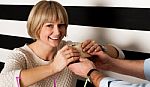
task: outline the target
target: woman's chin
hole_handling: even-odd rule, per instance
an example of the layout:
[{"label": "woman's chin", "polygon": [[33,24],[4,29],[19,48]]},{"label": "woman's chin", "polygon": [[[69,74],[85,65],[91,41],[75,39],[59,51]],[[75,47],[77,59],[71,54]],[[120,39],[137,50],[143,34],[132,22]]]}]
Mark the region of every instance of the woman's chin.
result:
[{"label": "woman's chin", "polygon": [[52,47],[58,47],[61,41],[60,39],[57,40],[49,39],[49,42]]},{"label": "woman's chin", "polygon": [[60,42],[56,42],[54,43],[49,44],[53,47],[58,47]]}]

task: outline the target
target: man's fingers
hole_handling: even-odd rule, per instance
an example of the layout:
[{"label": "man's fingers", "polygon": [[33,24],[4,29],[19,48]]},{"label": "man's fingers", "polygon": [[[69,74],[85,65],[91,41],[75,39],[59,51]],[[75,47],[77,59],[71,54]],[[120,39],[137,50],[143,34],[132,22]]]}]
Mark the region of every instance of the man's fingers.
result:
[{"label": "man's fingers", "polygon": [[87,46],[91,41],[92,40],[87,40],[83,42],[81,46],[83,48]]}]

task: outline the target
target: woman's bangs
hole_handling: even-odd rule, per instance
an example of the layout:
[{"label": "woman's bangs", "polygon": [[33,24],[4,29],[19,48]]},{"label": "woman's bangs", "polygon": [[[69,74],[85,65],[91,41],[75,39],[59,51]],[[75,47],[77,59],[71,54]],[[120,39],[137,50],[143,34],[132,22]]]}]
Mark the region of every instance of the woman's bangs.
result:
[{"label": "woman's bangs", "polygon": [[47,13],[47,17],[45,18],[49,18],[45,20],[48,22],[53,23],[54,22],[65,23],[65,19],[63,18],[65,18],[63,14],[61,12],[55,10],[49,11]]}]

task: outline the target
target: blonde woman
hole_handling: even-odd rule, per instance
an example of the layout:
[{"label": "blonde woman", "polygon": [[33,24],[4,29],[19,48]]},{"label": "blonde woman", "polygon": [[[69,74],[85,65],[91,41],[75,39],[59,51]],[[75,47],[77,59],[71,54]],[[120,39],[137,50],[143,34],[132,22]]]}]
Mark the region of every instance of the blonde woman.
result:
[{"label": "blonde woman", "polygon": [[[62,5],[55,1],[50,1],[42,0],[37,3],[32,9],[29,15],[27,23],[28,34],[35,40],[34,42],[30,44],[26,44],[22,47],[16,48],[9,53],[4,68],[1,73],[0,78],[4,78],[0,80],[0,87],[21,87],[19,86],[26,87],[57,87],[75,87],[77,79],[75,74],[69,70],[67,66],[71,63],[76,61],[79,60],[79,59],[81,55],[79,51],[75,48],[69,45],[72,44],[77,44],[70,41],[64,41],[62,40],[67,33],[68,20],[68,16],[66,11],[64,7]],[[87,52],[97,51],[101,50],[101,48],[98,44],[93,41],[89,40],[87,40],[83,42],[82,49]]]}]

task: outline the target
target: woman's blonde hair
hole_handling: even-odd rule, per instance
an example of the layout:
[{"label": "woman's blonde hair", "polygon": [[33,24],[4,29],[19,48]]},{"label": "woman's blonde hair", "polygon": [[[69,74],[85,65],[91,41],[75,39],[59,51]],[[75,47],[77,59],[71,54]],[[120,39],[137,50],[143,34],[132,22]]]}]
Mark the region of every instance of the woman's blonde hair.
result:
[{"label": "woman's blonde hair", "polygon": [[43,0],[39,2],[35,5],[33,7],[29,15],[27,23],[27,30],[29,35],[34,39],[39,39],[39,34],[42,27],[44,23],[49,22],[53,22],[57,21],[65,24],[67,29],[68,24],[68,16],[66,11],[64,7],[59,3],[55,1],[49,1]]}]

